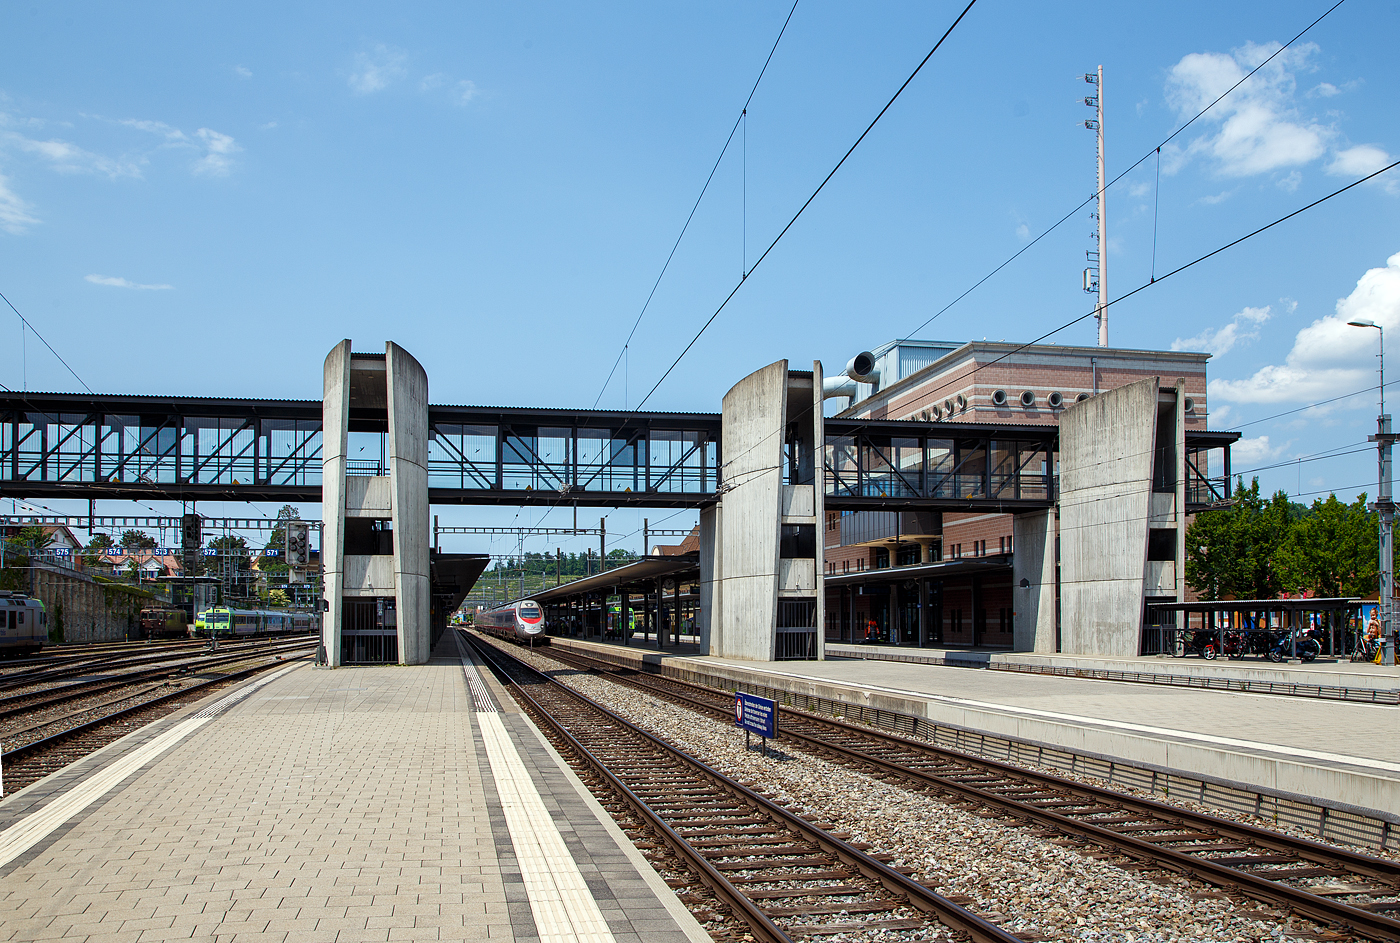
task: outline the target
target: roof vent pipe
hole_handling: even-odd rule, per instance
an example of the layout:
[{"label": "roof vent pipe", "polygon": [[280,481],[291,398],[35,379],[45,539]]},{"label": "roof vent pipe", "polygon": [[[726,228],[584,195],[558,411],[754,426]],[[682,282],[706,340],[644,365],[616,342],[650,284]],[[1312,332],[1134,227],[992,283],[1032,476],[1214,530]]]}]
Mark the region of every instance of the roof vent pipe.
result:
[{"label": "roof vent pipe", "polygon": [[858,392],[857,383],[868,383],[878,385],[879,375],[874,355],[868,351],[864,351],[851,358],[842,374],[823,379],[823,399],[838,396],[846,396],[854,400]]}]

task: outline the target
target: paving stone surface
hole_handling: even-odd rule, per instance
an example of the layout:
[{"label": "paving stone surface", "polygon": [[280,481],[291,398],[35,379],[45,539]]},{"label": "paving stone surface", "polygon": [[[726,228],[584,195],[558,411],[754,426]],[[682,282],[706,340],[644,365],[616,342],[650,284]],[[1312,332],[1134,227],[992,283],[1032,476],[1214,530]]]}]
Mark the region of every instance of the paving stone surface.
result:
[{"label": "paving stone surface", "polygon": [[[545,936],[534,924],[454,646],[441,646],[430,666],[318,669],[306,664],[278,678],[183,740],[0,872],[0,941],[83,940],[101,943],[177,940],[291,943],[352,943],[403,940],[535,940]],[[635,849],[620,847],[616,827],[599,821],[594,804],[522,715],[507,709],[503,720],[617,940],[671,943],[695,939],[699,928],[676,919],[676,902],[657,897],[658,878],[639,873]],[[42,807],[82,778],[160,732],[147,729],[82,767],[48,780],[0,804],[0,830]]]}]

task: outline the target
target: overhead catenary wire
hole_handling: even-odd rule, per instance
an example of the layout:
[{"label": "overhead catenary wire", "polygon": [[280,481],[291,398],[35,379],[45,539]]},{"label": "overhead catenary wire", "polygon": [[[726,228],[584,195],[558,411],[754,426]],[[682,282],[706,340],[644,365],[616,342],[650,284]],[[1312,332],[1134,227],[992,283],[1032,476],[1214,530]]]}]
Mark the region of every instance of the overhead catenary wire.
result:
[{"label": "overhead catenary wire", "polygon": [[[933,391],[941,391],[955,384],[962,383],[984,370],[1076,324],[1096,315],[1099,311],[1125,300],[1231,248],[1358,186],[1400,165],[1400,161],[1396,161],[1332,192],[1257,229],[1198,257],[1157,278],[1145,283],[1114,299],[1060,325],[1030,341],[1017,345],[1000,356],[981,364],[961,375],[943,380]],[[777,434],[777,430],[766,435],[737,455],[728,456],[723,464],[727,467]],[[1326,402],[1330,402],[1367,392],[1363,390],[1341,396]],[[809,406],[798,414],[803,417],[815,407]]]},{"label": "overhead catenary wire", "polygon": [[0,292],[0,297],[20,319],[24,327],[33,332],[68,371],[80,382],[89,394],[94,392],[90,386],[75,371],[47,340],[4,294]]},{"label": "overhead catenary wire", "polygon": [[962,375],[943,381],[937,389],[942,390],[954,383],[960,382],[1078,323],[1096,315],[1100,311],[1129,298],[1279,225],[1360,185],[1400,165],[1400,161],[1396,161],[1305,205],[1259,228],[1196,258],[1151,281],[1142,284],[1128,292],[1084,314],[1072,319],[1028,342],[1018,345],[1000,356],[979,365]]},{"label": "overhead catenary wire", "polygon": [[746,151],[747,111],[797,7],[800,0],[795,0],[736,120],[671,249],[611,369],[594,403],[596,408],[628,349],[633,338],[711,183],[741,123],[744,122],[745,144],[745,214],[746,210]]},{"label": "overhead catenary wire", "polygon": [[734,297],[752,274],[759,267],[868,135],[970,11],[978,0],[971,0],[903,83],[778,234],[695,334],[645,396],[638,404],[637,409],[646,403]]},{"label": "overhead catenary wire", "polygon": [[[1287,416],[1321,406],[1333,403],[1370,392],[1376,392],[1380,385],[1376,385],[1314,403],[1292,409],[1269,416],[1234,425],[1236,430]],[[1388,387],[1400,384],[1400,380],[1394,380],[1384,384]]]},{"label": "overhead catenary wire", "polygon": [[[1346,0],[1337,1],[1285,44],[1257,65],[1196,114],[1118,175],[1104,184],[1101,190],[1105,191],[1134,170],[1147,159],[1182,133],[1257,72],[1297,41],[1342,4]],[[902,336],[914,337],[927,326],[1009,265],[1051,233],[1056,230],[1091,202],[1097,200],[1101,191],[1096,191],[1036,237],[993,269],[910,332]],[[1154,209],[1154,247],[1155,243],[1155,213]]]}]

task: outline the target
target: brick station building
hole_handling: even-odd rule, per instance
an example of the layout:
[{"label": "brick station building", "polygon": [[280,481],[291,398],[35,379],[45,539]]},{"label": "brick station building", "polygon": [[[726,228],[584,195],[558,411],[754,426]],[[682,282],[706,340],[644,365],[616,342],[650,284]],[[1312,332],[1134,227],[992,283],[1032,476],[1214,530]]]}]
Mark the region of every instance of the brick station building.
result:
[{"label": "brick station building", "polygon": [[[828,643],[1009,648],[1013,646],[1013,517],[1009,514],[893,510],[828,512],[824,521],[825,636]],[[1206,430],[1207,353],[1045,345],[1024,346],[995,341],[951,342],[896,339],[868,353],[868,373],[854,373],[860,359],[854,357],[845,375],[826,380],[826,396],[845,396],[846,406],[833,414],[847,418],[914,419],[946,423],[953,439],[959,423],[1057,424],[1066,407],[1109,390],[1156,376],[1164,388],[1184,380],[1186,433]],[[900,444],[892,439],[888,461],[898,468]]]}]

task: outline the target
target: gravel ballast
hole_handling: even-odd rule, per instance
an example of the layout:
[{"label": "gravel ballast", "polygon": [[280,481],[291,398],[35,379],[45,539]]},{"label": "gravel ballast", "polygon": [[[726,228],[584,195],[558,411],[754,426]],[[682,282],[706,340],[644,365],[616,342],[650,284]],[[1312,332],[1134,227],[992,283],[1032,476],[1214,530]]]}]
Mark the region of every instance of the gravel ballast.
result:
[{"label": "gravel ballast", "polygon": [[803,814],[815,818],[896,857],[893,863],[917,869],[917,878],[1014,933],[1025,930],[1053,939],[1100,941],[1251,941],[1285,939],[1290,922],[1281,914],[1254,902],[1236,903],[1182,877],[1156,870],[1141,874],[1059,844],[1041,832],[997,820],[811,756],[771,749],[766,759],[755,749],[745,752],[743,735],[736,729],[635,690],[562,666],[542,655],[511,648],[513,653],[719,770]]}]

